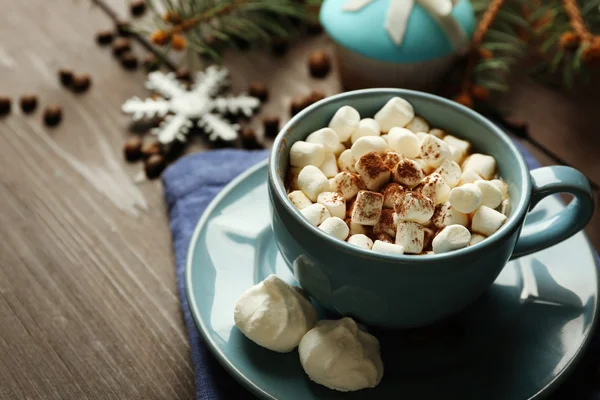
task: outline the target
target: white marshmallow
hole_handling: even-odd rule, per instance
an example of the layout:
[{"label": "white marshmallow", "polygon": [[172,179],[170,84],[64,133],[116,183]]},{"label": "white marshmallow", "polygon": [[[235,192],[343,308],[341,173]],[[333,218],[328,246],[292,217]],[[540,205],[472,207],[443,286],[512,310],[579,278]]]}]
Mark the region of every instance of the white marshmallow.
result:
[{"label": "white marshmallow", "polygon": [[466,159],[463,165],[463,170],[471,169],[485,179],[488,180],[492,179],[494,176],[496,168],[496,160],[492,156],[476,153],[474,153]]},{"label": "white marshmallow", "polygon": [[504,199],[501,203],[499,210],[502,214],[508,217],[510,212],[510,204],[509,199]]},{"label": "white marshmallow", "polygon": [[387,102],[375,115],[374,119],[379,123],[381,131],[385,133],[389,132],[394,127],[405,127],[414,117],[414,110],[411,104],[407,101],[399,97],[394,97]]},{"label": "white marshmallow", "polygon": [[295,190],[288,194],[288,197],[294,206],[300,210],[301,210],[313,204],[311,200],[301,191],[299,190]]},{"label": "white marshmallow", "polygon": [[449,159],[451,155],[450,149],[447,143],[436,137],[432,135],[428,134],[422,141],[420,150],[421,158],[434,168],[438,167],[442,164],[444,160]]},{"label": "white marshmallow", "polygon": [[475,233],[471,235],[471,239],[469,243],[469,246],[472,246],[481,242],[486,239],[486,237],[482,235]]},{"label": "white marshmallow", "polygon": [[365,118],[360,121],[356,130],[352,133],[351,140],[352,143],[356,142],[360,138],[366,136],[380,136],[380,128],[378,122],[371,118]]},{"label": "white marshmallow", "polygon": [[413,134],[419,139],[419,143],[422,143],[423,139],[430,133],[422,132],[417,132]]},{"label": "white marshmallow", "polygon": [[495,232],[502,226],[507,219],[505,215],[491,208],[484,206],[480,206],[473,216],[472,221],[471,227],[472,231],[488,236],[492,235]]},{"label": "white marshmallow", "polygon": [[330,185],[327,178],[320,169],[309,164],[302,169],[298,177],[298,186],[311,201],[316,201],[319,194],[326,191],[330,191]]},{"label": "white marshmallow", "polygon": [[319,225],[319,229],[323,231],[329,235],[341,240],[345,240],[349,234],[349,229],[345,222],[341,219],[337,217],[330,217],[325,220]]},{"label": "white marshmallow", "polygon": [[429,198],[433,201],[435,205],[446,202],[448,200],[449,194],[451,189],[445,182],[442,177],[439,173],[433,173],[422,180],[422,182],[417,186],[416,190],[423,195]]},{"label": "white marshmallow", "polygon": [[360,138],[352,145],[351,150],[354,160],[358,160],[365,154],[371,152],[375,152],[379,154],[383,154],[387,150],[388,146],[387,142],[379,136],[364,136]]},{"label": "white marshmallow", "polygon": [[404,186],[411,188],[417,185],[425,176],[425,174],[423,170],[415,160],[405,158],[400,161],[392,171],[392,178],[394,182],[402,184]]},{"label": "white marshmallow", "polygon": [[302,169],[301,167],[292,167],[290,166],[286,174],[286,183],[287,183],[286,187],[290,190],[298,190],[300,189],[298,185],[298,176]]},{"label": "white marshmallow", "polygon": [[338,137],[340,142],[346,142],[351,136],[353,132],[357,129],[360,120],[360,116],[357,110],[349,106],[344,106],[339,109],[334,115],[331,120],[329,124],[329,128],[333,129],[336,133]]},{"label": "white marshmallow", "polygon": [[355,168],[367,188],[374,191],[378,190],[389,182],[391,175],[390,171],[379,154],[373,152],[369,152],[361,157],[357,162]]},{"label": "white marshmallow", "polygon": [[356,234],[351,236],[347,239],[348,243],[359,247],[367,249],[371,249],[373,245],[373,241],[370,238],[363,234]]},{"label": "white marshmallow", "polygon": [[338,146],[341,143],[336,133],[332,129],[328,128],[323,128],[312,133],[306,138],[306,142],[309,143],[319,144],[323,145],[328,152],[333,152]]},{"label": "white marshmallow", "polygon": [[386,151],[382,156],[382,158],[385,164],[386,164],[391,171],[403,157],[399,154],[395,152],[391,151]]},{"label": "white marshmallow", "polygon": [[344,392],[354,391],[377,386],[381,380],[384,371],[384,367],[381,359],[378,340],[373,336],[361,330],[351,318],[346,317],[338,320],[322,320],[302,338],[298,350],[301,364],[305,372],[311,380],[328,388]]},{"label": "white marshmallow", "polygon": [[397,226],[396,238],[395,239],[395,244],[403,247],[405,253],[414,254],[418,254],[422,252],[424,244],[424,229],[421,224],[413,222],[399,222]]},{"label": "white marshmallow", "polygon": [[453,208],[449,202],[445,202],[436,206],[432,220],[433,224],[438,228],[443,228],[450,225],[461,225],[467,227],[469,223],[468,215],[460,212]]},{"label": "white marshmallow", "polygon": [[381,214],[383,203],[383,195],[379,193],[370,191],[359,191],[356,198],[351,215],[351,219],[352,223],[370,226],[374,226],[378,221]]},{"label": "white marshmallow", "polygon": [[[443,139],[447,144],[459,150],[460,152],[460,159],[464,158],[470,151],[471,147],[471,143],[465,140],[460,139],[452,135],[446,135]],[[455,160],[456,162],[460,162],[460,160]]]},{"label": "white marshmallow", "polygon": [[416,192],[405,191],[399,197],[394,208],[398,220],[417,222],[425,225],[431,218],[434,212],[434,205],[432,200]]},{"label": "white marshmallow", "polygon": [[351,218],[346,218],[345,221],[349,228],[351,237],[353,235],[361,235],[359,234],[365,235],[368,233],[367,229],[362,225],[354,223],[351,222]]},{"label": "white marshmallow", "polygon": [[396,202],[399,196],[405,190],[402,186],[397,183],[389,183],[382,191],[383,197],[384,195],[384,200],[383,207],[393,209]]},{"label": "white marshmallow", "polygon": [[372,251],[379,253],[385,254],[398,255],[404,255],[404,249],[401,245],[397,245],[393,243],[389,243],[380,240],[376,240],[372,247]]},{"label": "white marshmallow", "polygon": [[396,224],[394,220],[394,210],[390,209],[383,208],[381,214],[381,215],[377,223],[373,228],[373,233],[376,234],[384,233],[392,237],[396,237]]},{"label": "white marshmallow", "polygon": [[342,152],[339,156],[337,161],[339,169],[342,171],[345,171],[355,173],[356,171],[355,166],[354,168],[355,162],[350,149],[347,149]]},{"label": "white marshmallow", "polygon": [[405,127],[414,133],[420,132],[424,132],[426,133],[430,131],[430,126],[428,122],[423,117],[419,116],[415,116]]},{"label": "white marshmallow", "polygon": [[314,143],[308,143],[303,141],[299,141],[294,143],[290,149],[289,156],[291,165],[297,167],[303,167],[308,165],[319,166],[323,162],[325,155],[325,148],[323,145]]},{"label": "white marshmallow", "polygon": [[339,142],[335,149],[334,148],[333,152],[337,158],[342,152],[346,150],[346,146],[343,143]]},{"label": "white marshmallow", "polygon": [[313,204],[299,211],[303,214],[303,215],[312,225],[317,226],[321,224],[324,220],[330,217],[330,214],[326,207],[321,204]]},{"label": "white marshmallow", "polygon": [[478,186],[472,183],[469,183],[452,189],[449,196],[449,201],[453,208],[465,214],[469,214],[478,208],[483,203],[483,195]]},{"label": "white marshmallow", "polygon": [[502,200],[502,194],[499,188],[491,182],[483,180],[478,180],[473,183],[478,186],[482,193],[482,205],[492,208],[495,208],[499,206]]},{"label": "white marshmallow", "polygon": [[448,145],[451,154],[450,157],[451,160],[457,163],[461,163],[463,158],[464,158],[462,152],[457,148],[451,145]]},{"label": "white marshmallow", "polygon": [[236,303],[234,311],[234,320],[236,325],[244,335],[257,344],[270,350],[283,353],[289,352],[298,346],[304,336],[317,323],[317,314],[311,303],[303,294],[300,289],[291,286],[276,276],[272,274],[263,281],[244,292]]},{"label": "white marshmallow", "polygon": [[471,234],[468,229],[461,225],[451,225],[446,227],[441,231],[438,234],[432,241],[432,248],[435,254],[443,253],[463,248],[468,246],[471,239]]},{"label": "white marshmallow", "polygon": [[389,131],[388,138],[389,147],[395,152],[409,158],[417,158],[420,154],[420,149],[421,143],[418,137],[414,133],[407,129],[398,127],[394,127]]},{"label": "white marshmallow", "polygon": [[419,159],[414,160],[423,171],[425,175],[427,175],[433,172],[434,172],[435,168],[434,168],[428,164],[425,160],[419,158]]},{"label": "white marshmallow", "polygon": [[[433,128],[435,129],[430,129],[428,133],[440,139],[443,139],[447,134],[447,132],[443,130],[438,128]],[[424,132],[426,132],[425,130]]]},{"label": "white marshmallow", "polygon": [[326,152],[324,158],[323,162],[319,165],[319,169],[324,173],[326,177],[330,178],[336,176],[339,172],[336,158],[333,152]]},{"label": "white marshmallow", "polygon": [[340,194],[345,200],[349,200],[353,198],[358,192],[360,190],[364,188],[364,184],[359,176],[355,174],[348,172],[339,172],[334,178],[331,186],[332,190]]},{"label": "white marshmallow", "polygon": [[317,203],[324,205],[327,209],[332,217],[344,218],[346,213],[346,205],[345,201],[341,195],[337,193],[333,192],[323,192],[318,195]]},{"label": "white marshmallow", "polygon": [[455,161],[451,160],[445,160],[440,167],[439,166],[434,172],[440,174],[446,183],[450,188],[454,188],[459,182],[461,178],[462,172],[461,168]]},{"label": "white marshmallow", "polygon": [[468,183],[472,183],[478,180],[482,180],[483,179],[481,176],[471,169],[464,169],[463,167],[463,170],[460,181],[459,180],[458,186],[461,186]]},{"label": "white marshmallow", "polygon": [[499,179],[494,179],[490,181],[490,182],[496,186],[501,192],[503,200],[508,198],[508,187],[506,183],[503,180]]}]

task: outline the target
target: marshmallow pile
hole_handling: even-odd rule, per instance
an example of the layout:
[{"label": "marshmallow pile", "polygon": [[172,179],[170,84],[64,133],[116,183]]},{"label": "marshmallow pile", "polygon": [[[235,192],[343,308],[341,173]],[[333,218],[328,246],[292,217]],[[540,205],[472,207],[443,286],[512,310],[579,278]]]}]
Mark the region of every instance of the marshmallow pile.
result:
[{"label": "marshmallow pile", "polygon": [[301,289],[291,286],[272,273],[266,279],[244,292],[235,305],[234,314],[235,324],[245,336],[257,344],[270,350],[283,353],[290,352],[298,347],[300,361],[304,370],[312,381],[338,391],[354,391],[377,386],[383,377],[383,365],[380,354],[379,342],[374,336],[360,329],[354,320],[348,317],[337,320],[324,320],[317,322],[316,311]]},{"label": "marshmallow pile", "polygon": [[477,244],[498,230],[506,221],[509,211],[508,186],[496,174],[496,161],[492,156],[471,152],[471,143],[439,129],[432,128],[424,118],[416,115],[411,104],[402,98],[393,97],[371,118],[361,118],[357,110],[349,106],[341,107],[331,119],[328,127],[313,132],[303,141],[296,142],[290,147],[288,175],[286,182],[289,199],[308,221],[329,235],[359,247],[386,254],[438,254]]}]

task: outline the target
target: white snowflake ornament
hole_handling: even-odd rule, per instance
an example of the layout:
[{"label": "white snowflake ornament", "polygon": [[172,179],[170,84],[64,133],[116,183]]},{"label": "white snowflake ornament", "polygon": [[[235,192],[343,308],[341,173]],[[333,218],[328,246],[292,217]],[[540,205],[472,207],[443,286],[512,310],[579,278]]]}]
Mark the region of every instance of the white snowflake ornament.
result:
[{"label": "white snowflake ornament", "polygon": [[166,117],[159,126],[151,130],[162,144],[168,144],[176,140],[185,141],[189,131],[195,124],[207,133],[211,141],[219,140],[230,142],[236,139],[238,135],[239,125],[231,122],[224,118],[226,113],[242,114],[249,118],[260,105],[259,99],[244,94],[233,97],[216,97],[220,90],[227,85],[229,73],[226,69],[215,66],[210,66],[203,72],[197,72],[195,83],[189,91],[184,84],[176,79],[174,73],[165,73],[158,71],[150,72],[145,87],[160,94],[164,98],[156,99],[148,98],[144,100],[134,96],[123,104],[122,109],[125,113],[131,114],[134,122],[143,118]]}]

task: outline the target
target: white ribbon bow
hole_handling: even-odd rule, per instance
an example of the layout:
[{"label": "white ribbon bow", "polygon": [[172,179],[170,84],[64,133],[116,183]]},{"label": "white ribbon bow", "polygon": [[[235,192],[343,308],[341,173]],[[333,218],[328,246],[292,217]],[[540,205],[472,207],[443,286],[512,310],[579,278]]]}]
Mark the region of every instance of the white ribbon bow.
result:
[{"label": "white ribbon bow", "polygon": [[[409,18],[415,3],[415,1],[427,10],[436,20],[448,36],[453,47],[458,50],[464,47],[468,41],[468,37],[456,20],[451,14],[453,7],[461,0],[390,0],[390,4],[388,9],[385,23],[385,27],[392,40],[399,46],[401,45],[406,29]],[[354,12],[359,10],[376,0],[347,0],[342,9],[344,11]]]}]

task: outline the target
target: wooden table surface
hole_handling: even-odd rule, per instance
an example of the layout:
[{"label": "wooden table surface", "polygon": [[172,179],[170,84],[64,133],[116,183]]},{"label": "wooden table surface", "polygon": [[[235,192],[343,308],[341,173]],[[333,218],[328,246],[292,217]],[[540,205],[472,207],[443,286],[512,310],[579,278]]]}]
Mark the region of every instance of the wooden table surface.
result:
[{"label": "wooden table surface", "polygon": [[[32,115],[22,115],[13,103],[13,113],[0,121],[0,399],[180,399],[193,399],[194,381],[188,343],[177,296],[174,262],[160,181],[133,183],[142,166],[123,162],[122,149],[130,119],[119,111],[122,102],[133,95],[146,96],[143,71],[125,71],[107,50],[93,43],[96,31],[113,27],[105,12],[85,1],[45,0],[11,1],[1,0],[0,27],[0,94],[15,98],[26,93],[38,94],[42,106]],[[530,121],[532,137],[600,183],[600,135],[596,135],[599,102],[563,95],[522,79],[505,100],[515,114]],[[228,55],[227,64],[231,66],[234,90],[244,90],[252,79],[262,79],[271,87],[271,98],[262,112],[286,117],[290,99],[318,87],[330,95],[340,90],[336,73],[321,81],[311,80],[306,70],[305,57],[313,48],[331,49],[327,39],[321,35],[296,46],[282,59],[251,52]],[[89,92],[77,96],[61,87],[56,74],[61,66],[92,75],[93,85]],[[64,122],[54,129],[42,125],[41,107],[54,102],[64,108]],[[600,218],[597,212],[587,231],[594,245],[600,249]],[[118,15],[127,17],[127,4],[121,0],[109,2]],[[555,163],[525,143],[544,164]],[[191,150],[204,147],[196,142]],[[144,54],[140,46],[135,51]]]}]

